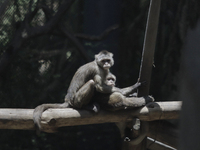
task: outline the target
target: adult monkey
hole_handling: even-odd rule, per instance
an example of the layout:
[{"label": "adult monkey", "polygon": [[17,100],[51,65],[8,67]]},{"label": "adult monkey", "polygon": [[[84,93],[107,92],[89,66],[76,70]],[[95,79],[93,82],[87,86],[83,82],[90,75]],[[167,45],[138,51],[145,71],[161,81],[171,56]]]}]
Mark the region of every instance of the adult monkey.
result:
[{"label": "adult monkey", "polygon": [[110,86],[107,85],[102,83],[103,82],[110,71],[109,68],[114,65],[113,54],[107,51],[103,50],[99,54],[95,55],[95,60],[80,67],[74,75],[67,92],[67,94],[65,97],[65,102],[60,104],[42,104],[35,108],[33,115],[33,119],[36,126],[37,130],[41,130],[41,126],[40,122],[41,120],[41,116],[44,111],[49,108],[70,108],[68,107],[77,108],[82,108],[86,106],[90,101],[93,95],[95,88],[98,92],[105,93],[111,93],[115,91],[122,92],[120,89]]}]

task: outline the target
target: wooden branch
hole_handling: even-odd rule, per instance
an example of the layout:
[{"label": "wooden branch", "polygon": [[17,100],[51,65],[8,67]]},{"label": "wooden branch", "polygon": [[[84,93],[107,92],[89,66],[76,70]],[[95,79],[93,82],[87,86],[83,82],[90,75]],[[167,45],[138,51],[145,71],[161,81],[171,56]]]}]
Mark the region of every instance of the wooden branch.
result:
[{"label": "wooden branch", "polygon": [[9,4],[10,6],[11,1],[7,0],[8,1],[1,2],[0,11],[0,19],[4,18],[2,17],[6,10],[6,7],[7,9]]},{"label": "wooden branch", "polygon": [[[182,103],[179,101],[174,102],[154,102],[144,107],[133,110],[127,110],[112,112],[105,111],[101,111],[97,114],[84,110],[77,110],[69,108],[63,109],[49,109],[43,113],[42,118],[42,127],[45,132],[53,132],[55,128],[66,126],[85,125],[89,124],[93,124],[117,122],[126,122],[132,120],[132,118],[137,116],[140,120],[149,121],[164,119],[177,119],[179,116],[179,111],[180,113]],[[33,130],[34,126],[32,117],[33,113],[33,109],[0,109],[0,129],[14,129]],[[150,108],[153,107],[155,108]]]},{"label": "wooden branch", "polygon": [[142,58],[140,67],[139,80],[140,82],[145,81],[146,81],[146,86],[141,86],[138,91],[138,96],[140,97],[149,95],[149,91],[151,78],[152,69],[154,58],[154,54],[155,50],[157,33],[158,27],[161,0],[150,0],[149,12],[148,13],[147,21],[145,35],[143,47]]},{"label": "wooden branch", "polygon": [[[8,67],[16,53],[18,52],[23,44],[28,39],[32,37],[35,37],[40,35],[45,34],[51,31],[60,21],[59,21],[62,17],[69,9],[75,0],[70,0],[63,2],[63,3],[59,8],[55,15],[43,26],[30,27],[29,25],[31,21],[39,9],[39,7],[36,7],[34,11],[26,14],[24,21],[21,22],[20,25],[19,29],[17,29],[14,35],[10,45],[6,50],[4,54],[0,56],[0,79],[5,76],[5,71]],[[21,34],[24,32],[26,34]]]},{"label": "wooden branch", "polygon": [[90,60],[88,56],[85,52],[86,52],[85,48],[83,46],[79,41],[73,34],[68,31],[67,30],[64,26],[65,25],[60,25],[59,27],[65,37],[66,36],[73,44],[74,42],[74,44],[77,48],[77,49],[84,59],[88,62],[90,61],[88,60]]},{"label": "wooden branch", "polygon": [[[28,34],[29,38],[37,36],[43,34],[47,33],[55,27],[60,21],[59,21],[62,17],[69,9],[75,0],[70,0],[63,2],[63,4],[59,6],[58,10],[54,16],[43,26],[38,26],[34,27],[29,30],[28,29]],[[44,7],[43,8],[44,10]]]}]

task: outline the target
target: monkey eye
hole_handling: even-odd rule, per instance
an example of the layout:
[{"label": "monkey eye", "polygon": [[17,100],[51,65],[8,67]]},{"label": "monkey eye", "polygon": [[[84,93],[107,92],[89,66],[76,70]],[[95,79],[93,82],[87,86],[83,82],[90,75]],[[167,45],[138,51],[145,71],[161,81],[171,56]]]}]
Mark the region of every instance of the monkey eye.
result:
[{"label": "monkey eye", "polygon": [[108,80],[116,81],[113,79],[113,78],[108,78]]},{"label": "monkey eye", "polygon": [[110,63],[110,59],[106,59],[102,60],[103,63],[108,62],[106,63]]}]

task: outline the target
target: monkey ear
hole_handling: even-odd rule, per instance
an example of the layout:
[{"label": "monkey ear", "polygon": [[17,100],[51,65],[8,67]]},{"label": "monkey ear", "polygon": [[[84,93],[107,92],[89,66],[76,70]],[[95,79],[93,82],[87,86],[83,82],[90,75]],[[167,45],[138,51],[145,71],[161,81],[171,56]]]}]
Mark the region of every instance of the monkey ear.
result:
[{"label": "monkey ear", "polygon": [[110,53],[110,56],[113,57],[115,55],[112,53]]}]

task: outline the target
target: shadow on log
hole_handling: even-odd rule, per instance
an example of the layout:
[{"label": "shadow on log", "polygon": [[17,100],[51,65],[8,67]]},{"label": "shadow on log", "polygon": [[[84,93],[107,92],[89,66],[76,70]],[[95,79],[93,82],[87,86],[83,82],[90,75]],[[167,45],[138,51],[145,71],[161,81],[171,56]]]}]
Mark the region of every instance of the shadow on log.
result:
[{"label": "shadow on log", "polygon": [[[143,107],[135,109],[130,110],[114,111],[116,112],[101,111],[97,114],[84,110],[77,110],[69,108],[63,109],[49,109],[44,112],[42,116],[42,120],[41,124],[44,132],[54,132],[56,128],[67,126],[84,125],[91,124],[110,123],[123,122],[132,121],[133,117],[137,117],[143,121],[149,121],[167,119],[178,119],[181,108],[182,102],[178,101],[172,101],[170,102],[153,102]],[[13,129],[30,130],[34,130],[34,126],[32,117],[33,115],[33,109],[9,109],[3,108],[5,109],[0,109],[0,129]]]}]

